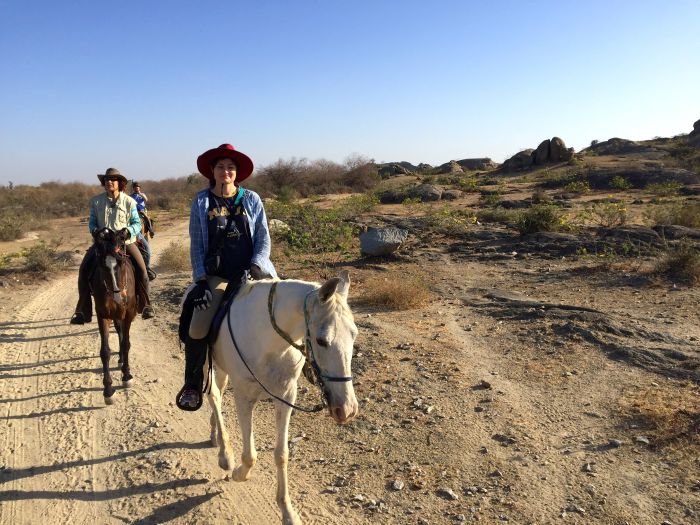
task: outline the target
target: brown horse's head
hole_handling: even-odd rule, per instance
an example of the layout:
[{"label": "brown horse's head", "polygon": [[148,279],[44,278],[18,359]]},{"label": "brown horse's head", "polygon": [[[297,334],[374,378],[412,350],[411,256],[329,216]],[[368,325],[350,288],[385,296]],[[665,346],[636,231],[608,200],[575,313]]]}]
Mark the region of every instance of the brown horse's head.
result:
[{"label": "brown horse's head", "polygon": [[123,268],[127,257],[125,246],[125,242],[129,235],[129,231],[125,228],[116,232],[107,228],[103,228],[93,232],[95,254],[99,269],[101,269],[102,275],[100,279],[105,283],[105,287],[112,292],[114,301],[119,304],[127,299],[127,282],[126,275],[119,269]]},{"label": "brown horse's head", "polygon": [[107,257],[112,256],[118,261],[124,259],[126,255],[125,248],[125,242],[129,235],[128,229],[124,228],[116,232],[108,228],[102,228],[93,232],[93,236],[96,253],[99,261],[103,264]]}]

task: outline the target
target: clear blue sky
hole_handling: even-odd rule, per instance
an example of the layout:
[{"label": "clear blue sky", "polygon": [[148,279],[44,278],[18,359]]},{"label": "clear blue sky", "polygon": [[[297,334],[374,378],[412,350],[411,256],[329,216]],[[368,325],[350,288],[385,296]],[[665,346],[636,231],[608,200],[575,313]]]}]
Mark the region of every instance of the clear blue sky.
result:
[{"label": "clear blue sky", "polygon": [[291,157],[342,161],[353,152],[383,162],[403,160],[437,165],[452,159],[487,156],[499,161],[556,134],[579,151],[594,139],[622,138],[643,139],[689,132],[700,115],[700,1],[662,1],[447,1],[317,0],[200,1],[0,0],[0,182],[37,184],[49,180],[95,182],[95,175],[112,165],[136,180],[177,177],[196,172],[195,158],[206,149],[227,141],[251,156],[258,167]]}]

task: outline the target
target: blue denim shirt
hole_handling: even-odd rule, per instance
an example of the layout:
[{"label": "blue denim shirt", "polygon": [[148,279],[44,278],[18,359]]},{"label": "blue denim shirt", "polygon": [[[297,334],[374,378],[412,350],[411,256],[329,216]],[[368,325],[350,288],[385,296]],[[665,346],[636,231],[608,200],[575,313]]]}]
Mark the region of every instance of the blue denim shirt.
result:
[{"label": "blue denim shirt", "polygon": [[[242,204],[248,217],[253,244],[253,256],[251,262],[273,277],[277,277],[275,269],[270,259],[271,243],[266,216],[262,202],[258,194],[250,190],[239,188],[239,192],[243,192],[242,199]],[[193,280],[197,281],[206,277],[204,262],[208,249],[208,236],[207,217],[209,206],[209,189],[204,189],[197,194],[192,203],[189,226],[190,242],[190,255],[192,267]]]}]

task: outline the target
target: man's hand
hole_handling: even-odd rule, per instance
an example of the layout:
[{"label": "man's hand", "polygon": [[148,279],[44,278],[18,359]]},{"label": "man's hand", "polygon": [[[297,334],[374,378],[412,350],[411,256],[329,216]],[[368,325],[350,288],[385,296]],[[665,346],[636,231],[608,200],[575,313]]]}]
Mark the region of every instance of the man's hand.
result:
[{"label": "man's hand", "polygon": [[194,288],[189,292],[188,299],[192,301],[194,308],[201,310],[205,310],[208,308],[212,298],[212,293],[206,280],[202,280],[197,282]]}]

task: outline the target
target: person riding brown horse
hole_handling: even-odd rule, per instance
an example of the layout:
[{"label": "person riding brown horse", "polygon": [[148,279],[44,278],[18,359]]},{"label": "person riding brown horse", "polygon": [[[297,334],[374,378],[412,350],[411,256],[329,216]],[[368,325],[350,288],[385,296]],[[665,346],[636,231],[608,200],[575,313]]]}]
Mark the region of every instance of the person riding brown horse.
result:
[{"label": "person riding brown horse", "polygon": [[[91,233],[101,229],[106,228],[116,231],[126,229],[128,235],[125,241],[125,250],[132,259],[136,273],[137,291],[141,297],[139,309],[144,319],[155,317],[155,311],[151,305],[148,293],[149,289],[149,280],[145,263],[141,254],[135,242],[141,228],[140,222],[135,201],[123,192],[127,184],[127,179],[115,168],[108,168],[104,174],[96,175],[105,189],[105,192],[92,198],[90,202],[90,216],[88,225]],[[94,246],[91,246],[86,253],[80,266],[78,281],[79,299],[73,316],[69,323],[81,325],[92,320],[92,302],[89,278],[96,266]]]},{"label": "person riding brown horse", "polygon": [[134,268],[126,252],[125,244],[130,235],[128,229],[124,228],[117,232],[105,227],[93,232],[95,267],[89,281],[95,300],[95,307],[100,335],[100,355],[103,367],[103,394],[106,404],[113,404],[112,397],[115,391],[112,385],[109,363],[111,354],[109,343],[109,323],[113,320],[119,339],[119,361],[122,373],[122,380],[128,387],[132,378],[129,365],[130,335],[130,327],[139,309],[142,298],[137,296]]}]

